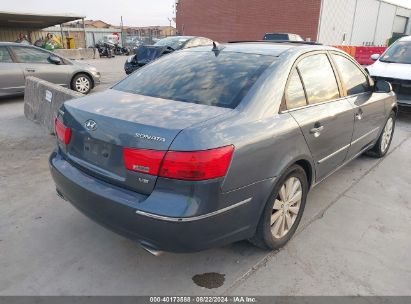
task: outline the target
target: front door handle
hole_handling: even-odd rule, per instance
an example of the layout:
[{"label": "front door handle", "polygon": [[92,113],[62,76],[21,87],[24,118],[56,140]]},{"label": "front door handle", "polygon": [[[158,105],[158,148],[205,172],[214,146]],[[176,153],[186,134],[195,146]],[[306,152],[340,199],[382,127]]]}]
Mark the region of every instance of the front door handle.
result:
[{"label": "front door handle", "polygon": [[35,69],[31,68],[26,68],[26,71],[29,72],[34,73],[35,71]]},{"label": "front door handle", "polygon": [[363,112],[361,108],[360,108],[356,114],[355,115],[356,120],[362,120],[363,116]]}]

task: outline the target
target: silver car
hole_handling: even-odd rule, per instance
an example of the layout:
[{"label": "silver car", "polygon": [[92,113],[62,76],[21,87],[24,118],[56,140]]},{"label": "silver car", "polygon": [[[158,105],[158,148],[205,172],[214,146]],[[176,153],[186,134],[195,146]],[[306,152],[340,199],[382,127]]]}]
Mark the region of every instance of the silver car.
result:
[{"label": "silver car", "polygon": [[53,53],[37,47],[28,45],[24,45],[16,43],[0,42],[0,96],[19,94],[24,93],[25,82],[25,78],[29,76],[34,76],[44,80],[64,86],[84,94],[89,93],[92,88],[100,82],[100,74],[95,67],[85,64],[63,58]]}]

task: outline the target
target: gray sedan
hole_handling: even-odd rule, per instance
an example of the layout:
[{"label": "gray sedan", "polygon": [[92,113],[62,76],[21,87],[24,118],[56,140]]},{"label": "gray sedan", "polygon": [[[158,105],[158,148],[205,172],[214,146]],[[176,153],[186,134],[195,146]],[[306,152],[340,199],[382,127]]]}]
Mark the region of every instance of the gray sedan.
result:
[{"label": "gray sedan", "polygon": [[51,52],[32,46],[15,43],[0,42],[0,96],[18,94],[24,93],[25,79],[28,76],[34,76],[44,80],[64,86],[84,94],[89,93],[92,88],[100,82],[100,74],[95,67],[66,59],[59,56]]},{"label": "gray sedan", "polygon": [[50,166],[58,194],[70,202],[82,212],[103,225],[139,242],[148,250],[155,253],[159,250],[179,252],[196,251],[248,238],[259,247],[278,250],[294,235],[303,213],[308,191],[338,169],[363,153],[376,157],[385,157],[392,140],[398,106],[390,84],[384,81],[375,82],[349,55],[332,47],[287,43],[240,43],[183,50],[163,57],[149,64],[106,91],[67,102],[62,107],[56,120],[57,148],[50,156]]}]

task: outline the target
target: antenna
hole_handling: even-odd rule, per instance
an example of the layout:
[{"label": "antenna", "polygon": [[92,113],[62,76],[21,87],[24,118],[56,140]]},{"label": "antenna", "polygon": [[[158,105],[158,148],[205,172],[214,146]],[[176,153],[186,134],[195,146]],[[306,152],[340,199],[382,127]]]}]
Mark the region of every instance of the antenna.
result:
[{"label": "antenna", "polygon": [[221,45],[218,42],[214,41],[213,42],[213,47],[212,51],[214,52],[216,56],[218,56],[220,52],[221,51],[226,47]]}]

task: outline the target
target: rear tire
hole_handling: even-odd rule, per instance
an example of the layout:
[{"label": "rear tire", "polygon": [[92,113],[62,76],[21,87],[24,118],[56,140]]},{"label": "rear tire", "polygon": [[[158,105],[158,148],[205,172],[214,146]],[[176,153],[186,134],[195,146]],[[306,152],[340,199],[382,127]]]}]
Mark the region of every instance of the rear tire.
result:
[{"label": "rear tire", "polygon": [[75,75],[72,80],[71,85],[72,90],[76,91],[83,94],[87,94],[91,91],[92,87],[92,82],[91,78],[87,75],[83,73],[82,73]]},{"label": "rear tire", "polygon": [[267,249],[274,250],[279,249],[285,245],[291,238],[294,234],[298,226],[304,211],[308,190],[308,183],[306,174],[303,168],[298,165],[293,165],[280,177],[273,190],[267,202],[257,227],[256,233],[250,242],[263,249]]},{"label": "rear tire", "polygon": [[368,155],[376,158],[380,158],[384,157],[387,153],[390,147],[392,140],[395,128],[395,125],[396,115],[394,111],[391,111],[390,115],[387,120],[381,133],[381,134],[376,143],[375,146],[365,153]]}]

